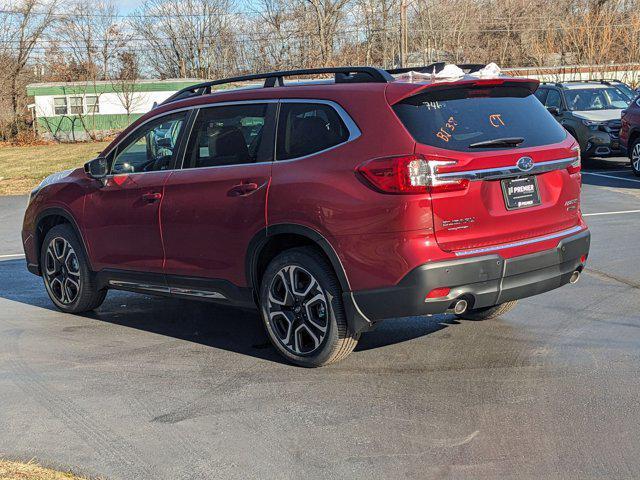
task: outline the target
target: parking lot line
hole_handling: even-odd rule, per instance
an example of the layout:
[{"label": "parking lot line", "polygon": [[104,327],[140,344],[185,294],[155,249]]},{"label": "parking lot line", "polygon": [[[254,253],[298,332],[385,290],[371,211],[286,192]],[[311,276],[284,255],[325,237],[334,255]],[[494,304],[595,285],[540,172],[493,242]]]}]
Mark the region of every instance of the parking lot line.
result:
[{"label": "parking lot line", "polygon": [[628,169],[620,170],[606,170],[606,169],[591,171],[583,171],[583,173],[601,173],[599,172],[606,173],[629,173],[633,171],[629,168]]},{"label": "parking lot line", "polygon": [[640,209],[635,210],[615,211],[606,212],[588,213],[584,213],[583,216],[593,216],[608,215],[623,214],[636,213],[640,213]]},{"label": "parking lot line", "polygon": [[0,259],[21,258],[22,258],[26,255],[22,254],[6,254],[4,255],[0,255]]},{"label": "parking lot line", "polygon": [[640,183],[640,179],[635,179],[629,178],[603,174],[583,171],[582,173],[585,175],[590,175],[608,178],[622,180],[630,182],[639,183]]}]

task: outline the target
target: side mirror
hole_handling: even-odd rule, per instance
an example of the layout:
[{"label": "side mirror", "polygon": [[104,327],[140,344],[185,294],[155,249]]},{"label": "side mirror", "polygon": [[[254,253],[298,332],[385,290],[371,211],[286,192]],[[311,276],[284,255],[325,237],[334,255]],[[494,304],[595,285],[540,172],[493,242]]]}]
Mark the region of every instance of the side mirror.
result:
[{"label": "side mirror", "polygon": [[86,174],[90,177],[94,179],[101,179],[105,178],[108,173],[109,164],[105,157],[98,157],[84,164],[84,169]]},{"label": "side mirror", "polygon": [[560,114],[560,109],[556,106],[551,106],[547,107],[548,112],[555,116],[559,116]]}]

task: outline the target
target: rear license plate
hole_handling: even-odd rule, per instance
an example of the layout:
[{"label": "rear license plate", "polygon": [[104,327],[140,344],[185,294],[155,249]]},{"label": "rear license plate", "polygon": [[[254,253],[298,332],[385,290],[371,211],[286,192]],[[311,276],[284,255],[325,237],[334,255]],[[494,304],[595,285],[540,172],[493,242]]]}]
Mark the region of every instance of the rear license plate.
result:
[{"label": "rear license plate", "polygon": [[504,196],[506,208],[510,210],[532,207],[541,204],[536,176],[529,176],[519,178],[505,179],[501,181],[502,188]]}]

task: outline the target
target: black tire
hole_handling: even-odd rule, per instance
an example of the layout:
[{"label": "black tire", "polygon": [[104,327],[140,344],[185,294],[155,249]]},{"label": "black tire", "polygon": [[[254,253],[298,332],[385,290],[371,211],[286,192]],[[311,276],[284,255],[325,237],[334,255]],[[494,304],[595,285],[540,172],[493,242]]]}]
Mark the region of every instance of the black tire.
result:
[{"label": "black tire", "polygon": [[636,176],[640,176],[640,137],[634,139],[629,149],[629,155],[631,167],[633,172]]},{"label": "black tire", "polygon": [[507,313],[513,309],[517,305],[517,300],[515,300],[496,305],[494,306],[476,309],[470,309],[462,314],[456,315],[459,318],[469,320],[475,320],[477,321],[494,319]]},{"label": "black tire", "polygon": [[46,235],[41,248],[40,261],[43,279],[47,293],[56,307],[65,313],[81,313],[95,309],[103,303],[107,290],[98,290],[95,281],[95,275],[91,272],[83,246],[77,237],[73,228],[67,224],[61,224],[53,227]]},{"label": "black tire", "polygon": [[273,259],[268,266],[262,278],[260,289],[260,309],[267,334],[278,352],[291,362],[304,367],[318,367],[342,360],[352,352],[358,343],[359,335],[354,335],[349,332],[339,283],[333,270],[322,254],[310,247],[302,247],[284,251]]}]

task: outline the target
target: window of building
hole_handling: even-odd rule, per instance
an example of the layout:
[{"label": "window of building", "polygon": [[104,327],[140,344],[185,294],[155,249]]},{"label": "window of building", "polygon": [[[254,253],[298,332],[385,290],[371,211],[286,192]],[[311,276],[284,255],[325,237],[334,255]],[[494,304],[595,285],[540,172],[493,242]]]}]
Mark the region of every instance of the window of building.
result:
[{"label": "window of building", "polygon": [[87,114],[95,114],[99,113],[99,104],[98,97],[96,96],[86,96],[85,99],[86,108],[85,110]]},{"label": "window of building", "polygon": [[77,96],[75,97],[69,97],[69,113],[75,115],[81,115],[84,113],[83,110],[83,97]]},{"label": "window of building", "polygon": [[67,98],[65,97],[57,97],[55,98],[54,99],[54,111],[55,115],[65,115],[68,113],[67,108]]}]

